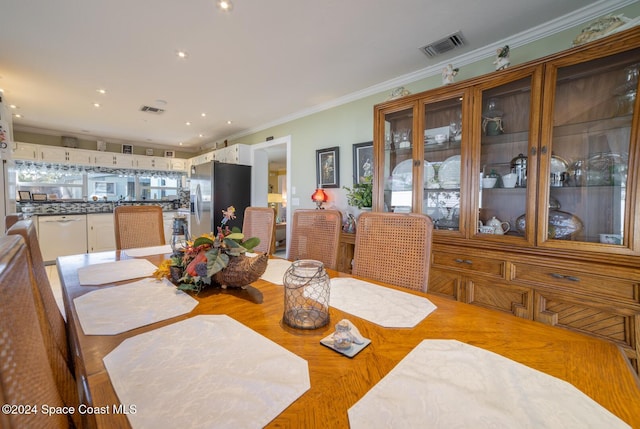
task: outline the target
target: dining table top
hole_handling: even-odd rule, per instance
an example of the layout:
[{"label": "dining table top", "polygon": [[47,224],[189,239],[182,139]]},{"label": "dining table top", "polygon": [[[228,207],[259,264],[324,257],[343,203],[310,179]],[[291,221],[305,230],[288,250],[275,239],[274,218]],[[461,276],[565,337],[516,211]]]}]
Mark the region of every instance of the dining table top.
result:
[{"label": "dining table top", "polygon": [[[381,286],[428,298],[438,308],[412,328],[386,328],[333,307],[329,309],[331,323],[315,330],[294,329],[283,323],[284,296],[283,287],[261,279],[242,289],[209,288],[192,295],[199,303],[190,313],[114,335],[84,335],[73,299],[104,286],[81,286],[77,270],[90,265],[129,259],[125,252],[111,251],[58,257],[57,265],[62,287],[70,340],[94,407],[109,406],[120,403],[112,384],[103,359],[126,339],[200,315],[226,315],[308,362],[310,388],[272,420],[266,427],[290,428],[307,427],[349,428],[348,410],[355,404],[425,339],[451,339],[490,351],[569,383],[632,427],[640,429],[640,387],[638,378],[619,348],[611,343],[577,333],[434,295],[377,283]],[[320,340],[331,334],[337,321],[347,318],[372,342],[351,359],[320,344]],[[99,428],[131,428],[125,414],[95,414],[95,425]],[[167,258],[166,254],[143,257],[155,265]],[[347,274],[326,270],[331,277],[354,277]],[[466,405],[460,404],[461,413]]]}]

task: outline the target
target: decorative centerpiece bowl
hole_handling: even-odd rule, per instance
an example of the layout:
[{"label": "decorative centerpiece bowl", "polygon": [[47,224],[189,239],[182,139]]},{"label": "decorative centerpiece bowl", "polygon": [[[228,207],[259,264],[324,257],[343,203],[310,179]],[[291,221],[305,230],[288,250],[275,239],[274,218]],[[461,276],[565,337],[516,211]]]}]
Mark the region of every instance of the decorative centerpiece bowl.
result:
[{"label": "decorative centerpiece bowl", "polygon": [[231,219],[235,219],[235,210],[232,205],[227,210],[223,210],[224,218],[216,234],[212,233],[205,234],[192,241],[188,241],[184,247],[175,251],[170,258],[162,262],[154,274],[158,278],[166,277],[182,290],[191,290],[199,292],[206,286],[231,287],[245,287],[259,278],[267,268],[268,254],[260,253],[253,257],[245,255],[261,242],[256,236],[245,240],[240,228],[230,228],[225,224]]}]

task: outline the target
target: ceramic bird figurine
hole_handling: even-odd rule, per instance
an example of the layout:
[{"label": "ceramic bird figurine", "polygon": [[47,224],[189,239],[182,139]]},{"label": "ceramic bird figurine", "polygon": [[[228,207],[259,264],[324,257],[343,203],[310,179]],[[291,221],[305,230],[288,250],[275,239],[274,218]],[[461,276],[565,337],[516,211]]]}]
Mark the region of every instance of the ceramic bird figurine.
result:
[{"label": "ceramic bird figurine", "polygon": [[496,66],[496,70],[501,70],[505,69],[510,65],[510,61],[509,54],[510,49],[508,45],[506,45],[502,48],[496,50],[497,53],[495,61],[492,63]]},{"label": "ceramic bird figurine", "polygon": [[457,68],[453,68],[452,64],[448,64],[447,66],[442,69],[442,80],[444,85],[454,83],[454,78],[460,70]]}]

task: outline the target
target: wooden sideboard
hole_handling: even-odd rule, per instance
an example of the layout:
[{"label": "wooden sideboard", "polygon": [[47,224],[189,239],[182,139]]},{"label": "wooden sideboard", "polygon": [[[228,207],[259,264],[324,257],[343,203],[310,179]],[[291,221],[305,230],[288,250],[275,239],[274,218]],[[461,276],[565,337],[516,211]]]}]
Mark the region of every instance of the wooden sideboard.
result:
[{"label": "wooden sideboard", "polygon": [[351,274],[352,269],[352,261],[354,256],[355,244],[355,239],[356,233],[351,233],[341,232],[340,243],[339,255],[338,260],[338,271]]}]

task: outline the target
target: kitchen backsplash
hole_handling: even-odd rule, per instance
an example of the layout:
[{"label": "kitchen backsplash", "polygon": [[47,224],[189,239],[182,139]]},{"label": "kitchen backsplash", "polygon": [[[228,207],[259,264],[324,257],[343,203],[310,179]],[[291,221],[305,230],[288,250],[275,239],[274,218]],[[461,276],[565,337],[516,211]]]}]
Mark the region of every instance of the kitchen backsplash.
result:
[{"label": "kitchen backsplash", "polygon": [[[115,206],[120,205],[158,205],[162,207],[163,211],[172,211],[181,208],[189,208],[190,203],[189,190],[181,190],[179,194],[179,199],[171,201],[152,201],[148,200],[142,201],[124,201],[120,202],[110,201],[105,202],[101,201],[65,201],[61,200],[57,201],[44,201],[40,202],[34,201],[19,201],[16,203],[17,211],[29,215],[77,214],[92,213],[108,213],[113,212]],[[174,202],[177,202],[177,208]]]}]

